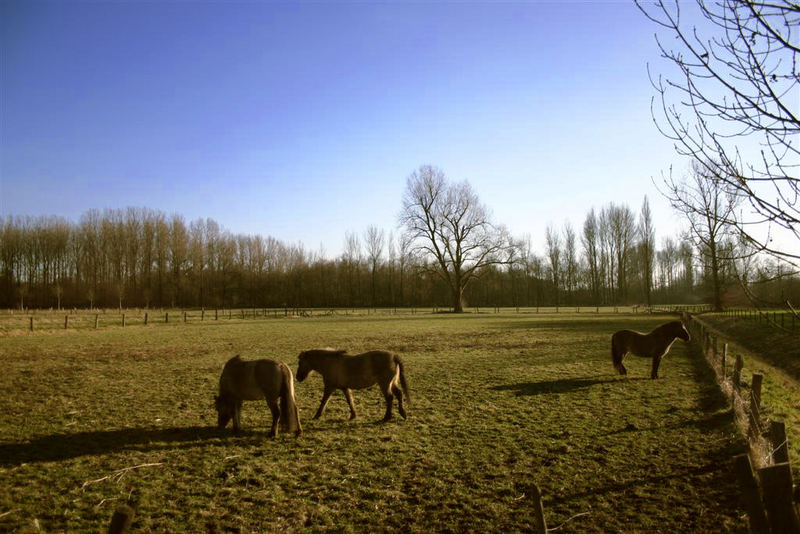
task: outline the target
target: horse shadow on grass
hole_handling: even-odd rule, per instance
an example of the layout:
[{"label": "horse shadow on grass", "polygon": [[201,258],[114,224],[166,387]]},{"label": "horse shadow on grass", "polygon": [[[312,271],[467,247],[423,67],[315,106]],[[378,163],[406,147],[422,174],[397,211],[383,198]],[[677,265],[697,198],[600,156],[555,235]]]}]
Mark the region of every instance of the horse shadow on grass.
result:
[{"label": "horse shadow on grass", "polygon": [[516,396],[528,396],[558,393],[567,393],[587,389],[596,385],[618,383],[629,381],[645,380],[645,377],[613,378],[585,378],[568,378],[536,382],[524,382],[513,384],[494,386],[488,388],[497,391],[514,391]]},{"label": "horse shadow on grass", "polygon": [[156,428],[134,428],[104,431],[93,431],[73,433],[60,433],[37,437],[25,442],[0,444],[0,467],[9,467],[30,463],[67,460],[79,457],[127,451],[148,451],[186,449],[198,447],[229,445],[232,438],[238,444],[254,444],[262,443],[268,438],[262,430],[243,431],[236,435],[232,434],[231,430],[221,430],[213,426],[195,426],[191,427]]}]

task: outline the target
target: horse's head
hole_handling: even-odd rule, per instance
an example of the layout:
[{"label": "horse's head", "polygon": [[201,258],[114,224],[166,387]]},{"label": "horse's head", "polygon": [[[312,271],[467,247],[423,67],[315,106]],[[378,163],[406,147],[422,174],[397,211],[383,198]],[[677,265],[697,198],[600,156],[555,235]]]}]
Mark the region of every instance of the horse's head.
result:
[{"label": "horse's head", "polygon": [[215,407],[218,413],[218,428],[223,429],[233,417],[234,411],[233,405],[230,400],[223,396],[215,396]]},{"label": "horse's head", "polygon": [[298,362],[298,369],[295,375],[298,381],[301,382],[308,376],[312,369],[311,368],[307,351],[299,353]]}]

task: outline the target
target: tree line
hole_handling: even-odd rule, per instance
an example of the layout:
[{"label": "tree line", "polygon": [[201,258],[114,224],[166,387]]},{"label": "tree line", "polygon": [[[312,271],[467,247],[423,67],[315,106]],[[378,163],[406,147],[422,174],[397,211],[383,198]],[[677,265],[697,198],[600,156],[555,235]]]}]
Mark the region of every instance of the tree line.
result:
[{"label": "tree line", "polygon": [[[270,236],[233,234],[211,219],[187,220],[144,207],[85,212],[76,223],[60,217],[10,217],[0,220],[0,306],[7,308],[178,307],[230,308],[235,307],[377,307],[438,306],[453,308],[452,291],[431,257],[422,253],[409,231],[394,233],[372,226],[361,232],[347,232],[342,254],[332,260],[299,244],[289,244]],[[492,252],[496,260],[479,266],[459,296],[462,307],[649,304],[701,301],[709,286],[709,265],[704,265],[702,252],[680,236],[666,237],[657,248],[647,199],[638,214],[626,206],[612,203],[588,212],[582,228],[547,226],[545,251],[535,251],[530,237],[510,239]],[[723,267],[721,277],[730,280],[735,266]]]}]

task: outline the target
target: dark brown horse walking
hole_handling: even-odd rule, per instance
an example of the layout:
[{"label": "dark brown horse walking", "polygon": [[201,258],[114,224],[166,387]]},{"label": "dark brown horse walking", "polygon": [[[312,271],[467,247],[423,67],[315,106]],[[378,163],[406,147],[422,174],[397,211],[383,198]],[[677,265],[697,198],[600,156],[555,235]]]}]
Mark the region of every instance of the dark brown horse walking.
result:
[{"label": "dark brown horse walking", "polygon": [[323,397],[314,419],[320,418],[333,391],[342,389],[350,409],[350,419],[357,417],[351,389],[363,389],[378,384],[386,402],[386,410],[383,420],[385,422],[391,419],[393,397],[398,399],[398,413],[405,419],[406,413],[403,402],[403,394],[409,399],[403,363],[398,355],[385,351],[372,351],[356,355],[347,355],[346,351],[329,349],[318,349],[301,352],[299,356],[299,364],[296,377],[298,381],[303,381],[311,371],[316,371],[322,376],[324,385]]},{"label": "dark brown horse walking", "polygon": [[650,333],[645,334],[630,330],[621,330],[612,335],[612,359],[615,369],[622,375],[626,375],[627,371],[622,362],[623,358],[628,352],[641,357],[652,358],[651,379],[657,379],[661,359],[665,356],[676,339],[690,341],[690,335],[681,321],[675,321],[659,326]]},{"label": "dark brown horse walking", "polygon": [[272,415],[272,420],[270,437],[277,437],[279,421],[283,431],[288,432],[294,431],[296,436],[300,435],[302,430],[299,418],[299,411],[295,402],[293,378],[291,370],[285,363],[270,359],[262,359],[244,362],[238,355],[230,359],[224,366],[219,384],[219,395],[215,397],[215,405],[218,412],[218,426],[222,430],[232,418],[234,432],[239,432],[241,425],[241,409],[243,400],[266,400]]}]

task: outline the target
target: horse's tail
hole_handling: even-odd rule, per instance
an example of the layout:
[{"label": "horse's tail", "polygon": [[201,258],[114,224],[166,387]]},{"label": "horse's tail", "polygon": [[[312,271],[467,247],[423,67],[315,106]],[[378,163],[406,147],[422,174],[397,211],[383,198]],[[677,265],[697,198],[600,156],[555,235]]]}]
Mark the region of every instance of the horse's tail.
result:
[{"label": "horse's tail", "polygon": [[299,410],[296,404],[294,392],[294,378],[291,369],[285,364],[281,364],[282,378],[283,380],[280,397],[280,409],[281,411],[280,420],[283,431],[288,432],[294,432],[299,436],[302,432],[299,416]]},{"label": "horse's tail", "polygon": [[395,354],[393,359],[395,363],[399,369],[399,381],[407,402],[408,402],[410,406],[410,397],[407,383],[404,371],[404,365],[402,360],[399,356]]},{"label": "horse's tail", "polygon": [[620,337],[621,332],[617,332],[612,336],[611,351],[613,365],[620,375],[626,375],[627,371],[622,363],[623,357],[626,351],[622,344]]}]

